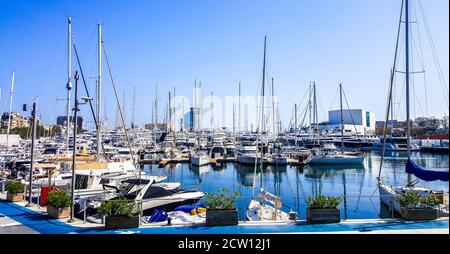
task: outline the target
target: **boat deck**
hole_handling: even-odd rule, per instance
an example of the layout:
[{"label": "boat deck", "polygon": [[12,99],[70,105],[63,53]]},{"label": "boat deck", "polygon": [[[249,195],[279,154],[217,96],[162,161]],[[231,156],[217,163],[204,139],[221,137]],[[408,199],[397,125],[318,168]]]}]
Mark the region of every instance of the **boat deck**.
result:
[{"label": "boat deck", "polygon": [[25,207],[25,202],[14,203],[8,202],[0,198],[0,234],[4,234],[9,233],[16,234],[20,233],[31,234],[39,233],[44,234],[121,234],[128,233],[132,234],[136,233],[141,234],[277,234],[281,233],[294,234],[337,234],[341,233],[352,234],[421,234],[425,233],[430,234],[449,234],[449,222],[448,218],[444,218],[434,221],[414,221],[392,220],[369,219],[359,220],[346,220],[336,224],[311,225],[307,224],[303,221],[299,221],[295,223],[273,223],[241,222],[236,226],[208,227],[203,224],[187,225],[161,225],[143,224],[138,228],[115,230],[105,230],[102,225],[77,220],[73,223],[67,223],[67,219],[52,219],[46,216],[45,209],[36,205],[32,207]]}]

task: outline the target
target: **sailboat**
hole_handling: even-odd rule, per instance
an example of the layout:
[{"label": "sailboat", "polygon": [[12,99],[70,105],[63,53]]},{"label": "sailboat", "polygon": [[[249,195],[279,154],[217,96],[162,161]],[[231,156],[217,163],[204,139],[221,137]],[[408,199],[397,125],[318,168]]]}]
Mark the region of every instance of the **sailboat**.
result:
[{"label": "sailboat", "polygon": [[[317,148],[313,149],[313,153],[312,157],[308,158],[307,162],[308,164],[323,165],[362,165],[364,161],[364,156],[358,156],[346,154],[342,152],[337,151],[335,146],[332,144],[324,144],[324,148]],[[340,109],[341,115],[340,119],[341,125],[340,127],[341,131],[341,147],[344,148],[344,129],[342,95],[342,84],[339,85],[340,95]]]},{"label": "sailboat", "polygon": [[[281,210],[282,206],[281,198],[273,194],[268,192],[261,187],[258,197],[258,200],[254,198],[256,182],[256,171],[258,163],[258,153],[255,153],[256,157],[254,161],[254,174],[253,179],[252,198],[246,212],[246,216],[248,221],[289,221],[289,215]],[[263,69],[262,85],[261,108],[261,114],[260,112],[262,134],[264,131],[264,90],[265,82],[266,60],[266,42],[267,36],[264,39],[264,46]],[[256,143],[261,145],[264,143],[260,141],[260,136],[258,134]],[[262,170],[262,159],[260,159],[260,167]],[[261,185],[262,183],[262,174],[261,176]],[[262,152],[261,155],[262,158]]]},{"label": "sailboat", "polygon": [[[385,149],[383,145],[382,157],[378,179],[378,188],[381,202],[388,206],[392,212],[393,209],[396,213],[401,213],[401,206],[397,199],[398,196],[404,193],[410,192],[414,192],[424,196],[431,195],[442,194],[444,193],[435,191],[427,188],[415,186],[420,180],[429,181],[449,181],[449,173],[448,169],[442,171],[426,169],[415,164],[411,158],[411,133],[409,96],[410,80],[409,52],[410,48],[410,43],[409,39],[410,34],[409,29],[410,22],[409,7],[409,0],[403,0],[402,5],[399,23],[393,69],[391,71],[389,99],[386,114],[386,118],[389,119],[389,115],[392,96],[392,91],[394,76],[396,72],[397,53],[398,53],[401,23],[405,23],[405,41],[406,45],[405,49],[406,79],[406,99],[407,147],[407,158],[405,171],[408,175],[408,181],[406,185],[402,186],[393,186],[381,182],[381,172]],[[439,208],[441,215],[448,216],[448,208],[441,206]],[[403,6],[405,13],[405,22],[402,21],[403,13]],[[387,128],[387,119],[384,127],[385,133]],[[414,182],[412,178],[413,175],[418,178]],[[386,143],[386,139],[385,137],[384,143]]]}]

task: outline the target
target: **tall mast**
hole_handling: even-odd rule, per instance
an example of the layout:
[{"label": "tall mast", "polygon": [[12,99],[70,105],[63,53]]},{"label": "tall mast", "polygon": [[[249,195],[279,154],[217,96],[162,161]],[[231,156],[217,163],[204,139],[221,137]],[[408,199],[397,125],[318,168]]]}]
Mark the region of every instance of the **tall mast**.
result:
[{"label": "tall mast", "polygon": [[[123,92],[123,103],[122,101],[123,107],[122,105],[123,109],[123,120],[124,118],[123,128],[126,129],[127,127],[127,122],[126,109],[126,105],[125,90]],[[120,109],[119,107],[119,111],[120,113]]]},{"label": "tall mast", "polygon": [[272,117],[273,133],[275,136],[277,132],[276,129],[276,115],[274,96],[274,79],[272,76],[271,81],[271,88],[272,110],[273,112]]},{"label": "tall mast", "polygon": [[341,126],[341,146],[343,149],[344,145],[344,126],[343,113],[342,96],[342,84],[343,83],[339,84],[340,96],[340,114],[341,120],[340,118]]},{"label": "tall mast", "polygon": [[155,99],[155,123],[157,127],[158,124],[158,84],[156,84]]},{"label": "tall mast", "polygon": [[9,138],[11,122],[12,104],[14,89],[15,76],[15,72],[13,71],[12,73],[11,80],[10,97],[9,102],[9,106],[8,123],[6,141],[6,148],[8,151],[9,147]]},{"label": "tall mast", "polygon": [[177,117],[176,114],[175,105],[176,101],[175,103],[176,93],[176,89],[174,86],[173,91],[173,95],[172,104],[173,104],[171,108],[172,116],[171,122],[172,128],[173,128],[175,132],[177,127],[176,121]]},{"label": "tall mast", "polygon": [[136,124],[135,123],[135,91],[136,89],[135,88],[137,87],[133,86],[133,95],[132,110],[132,119],[131,128],[134,129]]},{"label": "tall mast", "polygon": [[241,129],[241,82],[239,82],[239,86],[238,101],[238,125],[237,130],[240,131]]},{"label": "tall mast", "polygon": [[297,132],[298,123],[297,122],[297,104],[294,104],[295,119],[294,120],[294,132]]},{"label": "tall mast", "polygon": [[312,117],[312,104],[311,100],[312,94],[312,86],[310,81],[309,88],[309,99],[308,103],[309,119],[309,136],[311,133]]},{"label": "tall mast", "polygon": [[169,126],[168,127],[169,131],[172,131],[172,118],[171,103],[171,93],[169,90],[168,96],[169,94],[168,110],[168,121],[167,121]]},{"label": "tall mast", "polygon": [[67,47],[68,59],[67,79],[66,90],[67,88],[66,107],[66,129],[67,127],[66,134],[66,152],[69,153],[69,141],[70,119],[70,95],[72,86],[71,79],[72,57],[71,53],[72,45],[72,19],[69,15],[68,20],[68,49]]},{"label": "tall mast", "polygon": [[99,159],[101,152],[101,124],[102,126],[101,119],[101,90],[102,62],[102,56],[101,58],[102,50],[102,25],[98,23],[97,27],[98,33],[98,63],[97,84],[97,89],[96,112],[97,124],[96,128],[97,134],[97,156]]},{"label": "tall mast", "polygon": [[[405,15],[406,19],[405,22],[406,27],[405,30],[405,36],[406,48],[405,46],[406,68],[405,72],[406,74],[406,109],[407,137],[407,157],[409,161],[411,153],[410,148],[411,141],[410,134],[411,136],[410,127],[410,100],[409,96],[410,94],[409,89],[410,79],[409,58],[409,4],[409,0],[406,0],[405,5]],[[408,174],[408,184],[409,186],[412,182],[412,178],[411,174]]]},{"label": "tall mast", "polygon": [[214,106],[213,101],[213,92],[211,92],[211,101],[210,105],[211,111],[211,117],[210,122],[211,120],[210,126],[211,124],[211,130],[215,129],[214,128],[214,119],[213,115],[214,117],[213,110]]},{"label": "tall mast", "polygon": [[314,108],[313,117],[313,122],[315,123],[316,127],[314,130],[314,137],[318,139],[316,131],[317,132],[318,130],[317,107],[316,88],[316,85],[314,81],[313,84],[313,104]]},{"label": "tall mast", "polygon": [[264,122],[265,124],[264,115],[264,107],[265,89],[265,84],[266,58],[266,40],[267,36],[265,36],[264,39],[264,46],[263,65],[263,70],[262,85],[262,89],[261,108],[261,132],[264,133],[265,129]]}]

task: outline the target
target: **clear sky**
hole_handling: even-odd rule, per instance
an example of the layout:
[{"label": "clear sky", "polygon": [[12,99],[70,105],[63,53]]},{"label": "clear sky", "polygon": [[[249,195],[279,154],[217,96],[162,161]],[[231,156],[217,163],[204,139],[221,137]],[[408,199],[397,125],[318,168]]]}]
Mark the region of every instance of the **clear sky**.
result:
[{"label": "clear sky", "polygon": [[[132,88],[136,85],[136,119],[139,124],[151,121],[151,103],[154,98],[155,83],[159,85],[160,109],[163,109],[169,89],[176,87],[177,93],[191,98],[195,79],[201,80],[204,96],[212,91],[218,96],[237,95],[238,81],[242,82],[242,94],[246,96],[258,96],[261,79],[263,40],[268,35],[268,75],[275,79],[275,93],[280,97],[280,115],[287,126],[295,102],[299,103],[306,91],[310,81],[316,80],[319,103],[319,119],[326,120],[328,110],[338,107],[337,86],[342,81],[351,108],[363,108],[374,112],[378,121],[384,118],[390,69],[392,65],[401,0],[395,0],[220,0],[159,0],[132,1],[118,0],[74,1],[46,0],[42,1],[0,0],[0,85],[2,89],[2,108],[7,110],[11,71],[15,69],[16,77],[13,110],[20,111],[22,103],[31,103],[35,95],[39,97],[40,113],[46,122],[56,122],[56,116],[65,113],[65,89],[67,62],[67,16],[73,16],[73,35],[89,85],[90,92],[94,93],[96,69],[96,23],[104,23],[103,36],[121,99],[125,91],[127,116],[131,116]],[[448,113],[446,102],[448,96],[439,81],[421,14],[418,0],[413,0],[413,16],[419,23],[413,25],[415,39],[413,67],[416,72],[422,69],[418,52],[422,52],[426,75],[415,74],[411,116],[442,116]],[[449,63],[449,2],[445,0],[421,0],[425,12],[448,91]],[[115,124],[116,108],[110,81],[104,64],[103,95],[106,99],[107,117],[111,126]],[[395,101],[403,106],[402,82],[398,82]],[[404,108],[398,108],[396,115],[401,119],[405,117]],[[89,117],[87,106],[83,106],[81,114]],[[404,70],[401,60],[399,70]]]}]

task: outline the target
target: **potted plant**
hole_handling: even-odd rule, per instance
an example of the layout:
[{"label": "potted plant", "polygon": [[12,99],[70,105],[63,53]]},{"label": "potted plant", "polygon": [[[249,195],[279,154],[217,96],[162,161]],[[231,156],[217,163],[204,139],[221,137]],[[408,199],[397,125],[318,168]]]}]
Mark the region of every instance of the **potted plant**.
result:
[{"label": "potted plant", "polygon": [[131,228],[135,228],[139,227],[139,217],[136,206],[134,202],[127,201],[127,200],[123,198],[121,199],[104,201],[99,208],[98,211],[101,215],[105,216],[105,228],[108,229]]},{"label": "potted plant", "polygon": [[429,195],[423,196],[416,192],[408,192],[406,193],[402,193],[397,199],[401,207],[401,215],[403,219],[410,220],[434,220],[438,218],[438,209],[435,207],[440,203],[438,198],[434,195]]},{"label": "potted plant", "polygon": [[25,185],[19,182],[13,181],[11,181],[6,184],[7,196],[7,200],[11,202],[18,202],[23,201],[24,197],[24,189]]},{"label": "potted plant", "polygon": [[307,200],[308,207],[306,211],[306,215],[307,223],[314,224],[336,223],[340,223],[340,211],[338,207],[341,202],[341,198],[339,197],[327,196],[319,195],[315,197],[309,197]]},{"label": "potted plant", "polygon": [[72,199],[70,195],[64,190],[54,190],[50,192],[49,193],[47,197],[47,211],[48,215],[54,218],[60,219],[64,218],[68,218],[70,215],[70,208],[72,204]]},{"label": "potted plant", "polygon": [[215,226],[238,225],[238,212],[235,206],[235,199],[239,194],[235,191],[231,196],[226,188],[220,189],[218,194],[207,194],[203,199],[207,208],[206,213],[206,226]]}]

